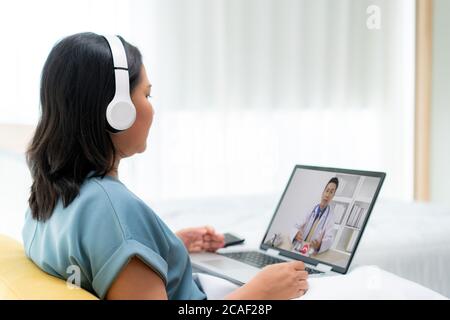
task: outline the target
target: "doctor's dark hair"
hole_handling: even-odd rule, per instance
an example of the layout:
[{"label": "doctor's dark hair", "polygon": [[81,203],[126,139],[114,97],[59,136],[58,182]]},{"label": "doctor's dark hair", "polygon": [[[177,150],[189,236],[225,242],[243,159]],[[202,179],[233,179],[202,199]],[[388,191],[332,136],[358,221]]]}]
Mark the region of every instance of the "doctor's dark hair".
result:
[{"label": "doctor's dark hair", "polygon": [[334,178],[331,178],[327,184],[326,183],[325,190],[326,188],[330,183],[334,183],[336,186],[336,190],[337,190],[339,185],[339,181],[337,177],[332,177]]},{"label": "doctor's dark hair", "polygon": [[[52,49],[44,65],[41,76],[40,93],[41,115],[26,155],[32,179],[31,193],[28,201],[32,216],[36,220],[45,221],[50,218],[53,210],[60,199],[65,208],[78,196],[81,185],[90,173],[96,177],[104,177],[114,166],[116,152],[110,134],[106,118],[106,109],[115,94],[115,76],[111,50],[105,38],[93,33],[79,33],[60,40]],[[120,38],[125,48],[128,64],[130,80],[130,92],[139,84],[142,58],[138,49]]]}]

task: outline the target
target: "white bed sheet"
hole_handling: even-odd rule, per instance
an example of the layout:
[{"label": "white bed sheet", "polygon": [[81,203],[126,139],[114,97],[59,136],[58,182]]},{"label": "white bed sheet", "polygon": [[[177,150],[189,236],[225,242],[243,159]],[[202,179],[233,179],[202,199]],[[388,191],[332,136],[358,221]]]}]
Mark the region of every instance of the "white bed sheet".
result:
[{"label": "white bed sheet", "polygon": [[418,203],[405,203],[394,201],[380,201],[375,209],[354,259],[352,266],[367,265],[375,264],[383,269],[426,286],[450,298],[450,209],[432,204]]},{"label": "white bed sheet", "polygon": [[[341,300],[345,299],[360,300],[376,299],[395,300],[404,299],[427,300],[446,299],[445,297],[431,290],[411,281],[407,280],[385,271],[375,266],[365,266],[356,268],[347,274],[343,275],[309,279],[310,288],[306,294],[295,300]],[[228,281],[209,275],[199,273],[198,277],[203,289],[210,300],[221,300],[228,294],[235,290],[238,286]]]}]

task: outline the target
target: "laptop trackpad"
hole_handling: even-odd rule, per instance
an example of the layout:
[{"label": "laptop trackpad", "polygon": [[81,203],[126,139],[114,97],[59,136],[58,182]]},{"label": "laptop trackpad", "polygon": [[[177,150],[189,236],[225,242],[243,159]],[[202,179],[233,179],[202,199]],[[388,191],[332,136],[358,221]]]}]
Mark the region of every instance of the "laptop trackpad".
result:
[{"label": "laptop trackpad", "polygon": [[235,261],[233,261],[229,259],[225,259],[221,258],[223,259],[216,259],[206,260],[202,262],[203,264],[213,266],[211,267],[218,268],[227,270],[232,269],[241,269],[246,266],[245,264]]}]

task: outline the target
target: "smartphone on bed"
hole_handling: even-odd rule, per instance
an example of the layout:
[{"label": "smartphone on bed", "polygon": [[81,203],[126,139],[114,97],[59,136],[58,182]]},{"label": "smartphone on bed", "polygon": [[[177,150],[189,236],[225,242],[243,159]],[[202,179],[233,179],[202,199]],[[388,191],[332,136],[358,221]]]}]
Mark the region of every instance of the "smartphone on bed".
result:
[{"label": "smartphone on bed", "polygon": [[243,243],[245,240],[245,239],[233,233],[231,233],[227,232],[229,233],[224,233],[225,242],[224,247],[226,247]]}]

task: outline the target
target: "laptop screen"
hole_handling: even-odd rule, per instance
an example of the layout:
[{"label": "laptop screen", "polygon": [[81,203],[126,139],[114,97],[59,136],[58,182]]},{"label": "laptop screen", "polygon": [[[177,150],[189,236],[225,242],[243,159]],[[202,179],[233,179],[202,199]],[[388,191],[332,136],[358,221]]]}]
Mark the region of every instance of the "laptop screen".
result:
[{"label": "laptop screen", "polygon": [[284,255],[314,264],[321,263],[332,266],[334,271],[345,273],[349,266],[383,182],[385,174],[378,172],[357,171],[342,169],[296,166],[285,189],[262,243],[262,249],[276,248]]}]

